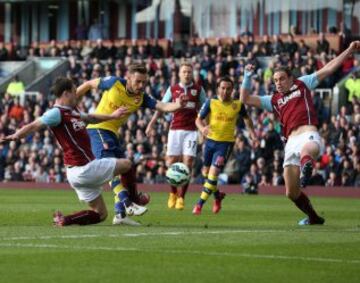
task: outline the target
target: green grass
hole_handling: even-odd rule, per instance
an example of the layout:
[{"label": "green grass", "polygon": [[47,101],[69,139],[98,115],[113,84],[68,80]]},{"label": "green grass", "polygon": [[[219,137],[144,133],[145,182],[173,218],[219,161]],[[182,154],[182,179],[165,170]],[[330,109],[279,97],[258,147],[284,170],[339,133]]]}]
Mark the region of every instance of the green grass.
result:
[{"label": "green grass", "polygon": [[[56,228],[51,226],[51,215],[54,210],[59,209],[67,213],[84,208],[77,200],[74,191],[0,190],[0,283],[15,282],[87,282],[270,282],[359,282],[360,258],[360,199],[311,198],[314,205],[326,219],[326,225],[318,227],[300,227],[295,223],[304,216],[284,197],[228,195],[224,201],[223,210],[218,216],[211,213],[211,203],[206,203],[201,216],[193,216],[190,211],[199,194],[188,194],[186,209],[182,212],[170,210],[166,208],[167,194],[153,193],[149,211],[145,216],[135,218],[144,224],[140,227],[111,226],[112,212],[106,222],[93,226]],[[112,205],[112,194],[106,191],[105,196],[110,212]]]}]

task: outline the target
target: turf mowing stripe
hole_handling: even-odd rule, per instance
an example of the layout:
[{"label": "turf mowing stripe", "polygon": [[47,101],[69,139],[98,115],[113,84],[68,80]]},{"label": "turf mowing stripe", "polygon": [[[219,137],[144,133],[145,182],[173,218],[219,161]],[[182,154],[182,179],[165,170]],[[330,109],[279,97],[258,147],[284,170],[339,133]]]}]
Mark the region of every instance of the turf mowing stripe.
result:
[{"label": "turf mowing stripe", "polygon": [[324,262],[333,263],[360,264],[360,260],[348,260],[332,258],[308,257],[289,256],[275,255],[262,255],[258,254],[236,253],[207,252],[190,250],[183,250],[179,251],[169,250],[142,249],[123,247],[86,247],[62,245],[46,244],[28,244],[10,243],[8,244],[4,243],[0,243],[0,247],[17,248],[32,248],[55,249],[82,250],[109,251],[120,251],[149,252],[167,254],[194,254],[203,256],[238,257],[265,259],[289,260],[298,261]]},{"label": "turf mowing stripe", "polygon": [[125,237],[135,237],[158,236],[173,236],[192,235],[215,234],[225,234],[248,233],[271,233],[308,232],[314,233],[315,232],[331,232],[335,233],[354,232],[360,232],[360,230],[355,228],[356,229],[333,230],[329,229],[327,230],[323,229],[319,230],[302,230],[298,229],[282,230],[233,230],[203,231],[182,231],[170,232],[148,233],[136,233],[102,234],[93,234],[71,235],[58,235],[38,236],[26,237],[28,236],[8,237],[0,238],[1,241],[26,240],[36,240],[59,239],[70,239],[91,238],[106,237],[110,238],[122,236]]}]

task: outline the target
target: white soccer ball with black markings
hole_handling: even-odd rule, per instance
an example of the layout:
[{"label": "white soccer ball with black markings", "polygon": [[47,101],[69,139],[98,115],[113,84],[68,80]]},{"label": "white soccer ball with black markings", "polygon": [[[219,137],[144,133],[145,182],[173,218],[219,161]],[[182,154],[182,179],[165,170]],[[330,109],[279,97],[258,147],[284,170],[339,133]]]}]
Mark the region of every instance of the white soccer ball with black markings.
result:
[{"label": "white soccer ball with black markings", "polygon": [[183,163],[179,162],[172,164],[168,169],[166,173],[166,177],[169,184],[177,187],[182,186],[189,182],[190,178],[190,171],[188,167],[188,166]]}]

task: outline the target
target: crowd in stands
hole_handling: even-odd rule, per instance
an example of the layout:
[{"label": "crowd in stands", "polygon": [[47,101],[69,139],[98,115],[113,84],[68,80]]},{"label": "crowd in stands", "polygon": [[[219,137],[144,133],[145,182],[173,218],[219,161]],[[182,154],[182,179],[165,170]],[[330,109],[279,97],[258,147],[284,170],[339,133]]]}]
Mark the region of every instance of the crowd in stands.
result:
[{"label": "crowd in stands", "polygon": [[[105,46],[101,40],[95,42],[79,41],[73,47],[67,41],[60,45],[52,40],[46,49],[35,43],[26,50],[14,49],[13,55],[4,51],[5,46],[0,43],[0,60],[28,58],[35,56],[66,56],[69,61],[69,69],[66,75],[78,85],[89,79],[112,75],[122,77],[126,75],[126,65],[135,60],[145,61],[149,74],[149,83],[145,91],[160,100],[168,87],[178,82],[178,68],[181,60],[191,61],[194,67],[194,81],[202,85],[208,97],[214,97],[216,93],[216,81],[220,76],[229,75],[235,83],[234,97],[238,98],[244,67],[248,62],[256,66],[256,74],[252,80],[252,92],[261,95],[269,94],[273,89],[271,78],[275,67],[284,65],[291,68],[295,77],[310,74],[323,66],[335,55],[335,51],[331,50],[325,36],[320,34],[316,50],[311,50],[302,39],[297,43],[292,35],[283,40],[278,36],[271,37],[265,35],[261,42],[254,42],[252,34],[247,34],[225,44],[219,39],[216,45],[212,46],[205,39],[200,42],[193,40],[182,51],[163,50],[156,40],[147,42],[143,45],[133,44],[129,47],[122,42]],[[333,186],[360,186],[360,90],[352,84],[352,93],[346,105],[342,107],[337,115],[332,114],[330,108],[319,95],[313,92],[313,98],[319,117],[321,134],[326,146],[314,169],[310,185]],[[238,124],[237,136],[233,152],[223,173],[220,178],[220,183],[241,184],[247,193],[256,192],[258,185],[282,185],[284,181],[282,175],[283,146],[280,124],[275,119],[273,114],[264,111],[248,108],[256,128],[257,140],[250,140],[241,120]],[[0,144],[0,180],[9,181],[65,182],[65,174],[62,162],[62,153],[48,129],[22,140],[18,143]],[[163,115],[148,139],[145,135],[145,129],[153,113],[148,109],[140,109],[130,117],[127,123],[119,132],[126,157],[132,159],[137,165],[137,181],[149,184],[166,182],[165,174],[166,170],[164,158],[166,150],[167,135],[172,115]],[[0,135],[6,135],[25,124],[38,117],[53,105],[53,98],[50,93],[42,94],[35,98],[27,98],[22,106],[18,97],[5,92],[0,98]],[[336,74],[326,79],[320,87],[333,87],[334,83],[360,65],[357,59],[349,58]],[[82,101],[79,107],[81,111],[93,112],[101,97],[100,91],[92,91]],[[200,144],[191,183],[201,183],[202,144]],[[267,66],[262,66],[258,59],[261,56],[271,56]]]}]

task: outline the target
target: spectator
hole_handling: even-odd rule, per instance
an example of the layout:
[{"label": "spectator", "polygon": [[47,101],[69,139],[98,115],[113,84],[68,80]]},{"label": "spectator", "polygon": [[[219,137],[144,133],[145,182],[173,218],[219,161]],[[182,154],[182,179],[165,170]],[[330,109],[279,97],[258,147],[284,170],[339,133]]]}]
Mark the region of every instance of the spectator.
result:
[{"label": "spectator", "polygon": [[360,68],[359,70],[353,73],[352,74],[345,82],[345,88],[347,89],[348,93],[348,101],[351,102],[354,100],[356,100],[360,101]]},{"label": "spectator", "polygon": [[319,37],[317,41],[316,51],[319,55],[320,54],[323,52],[325,52],[327,55],[329,52],[329,43],[326,39],[324,33],[320,32],[319,35]]},{"label": "spectator", "polygon": [[95,41],[99,39],[105,39],[103,32],[103,28],[101,24],[100,24],[98,19],[96,18],[95,18],[92,25],[90,26],[88,35],[88,39],[92,41]]},{"label": "spectator", "polygon": [[8,59],[8,54],[9,54],[7,49],[4,43],[2,42],[0,42],[0,61],[7,61]]},{"label": "spectator", "polygon": [[25,91],[25,87],[23,82],[18,79],[20,78],[16,75],[15,75],[12,80],[9,84],[6,91],[8,93],[12,96],[19,96],[23,95]]}]

